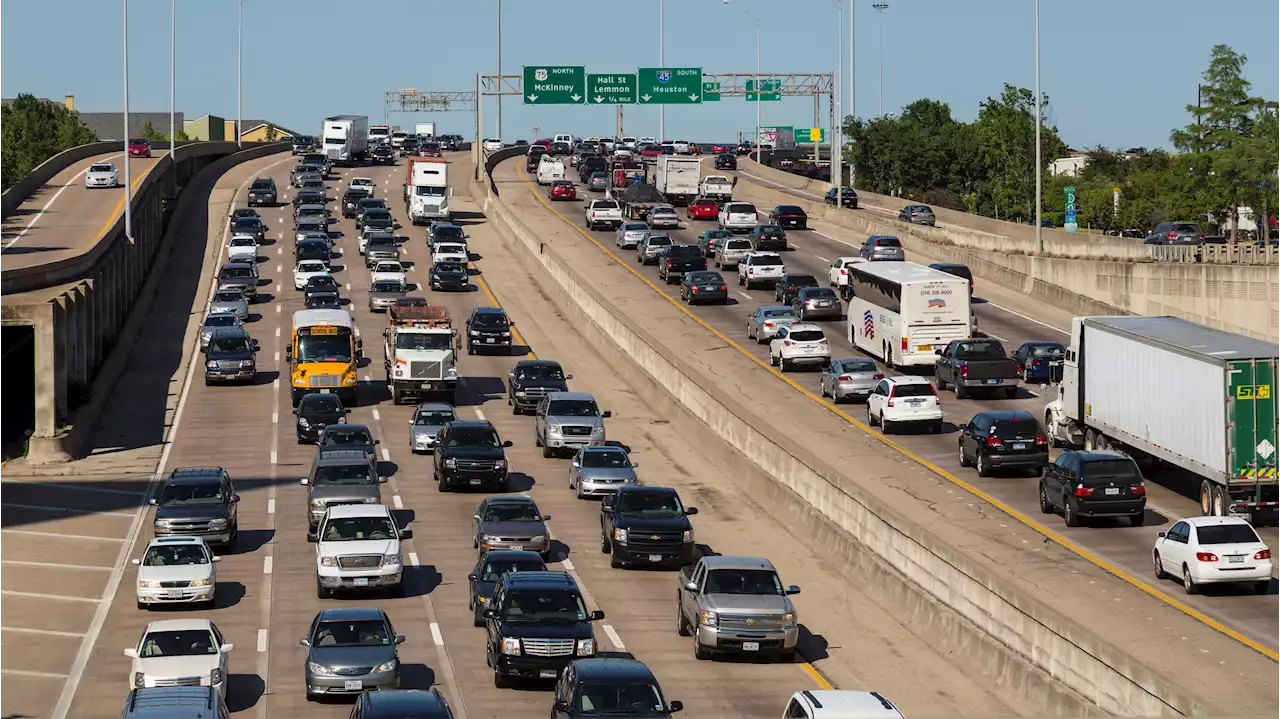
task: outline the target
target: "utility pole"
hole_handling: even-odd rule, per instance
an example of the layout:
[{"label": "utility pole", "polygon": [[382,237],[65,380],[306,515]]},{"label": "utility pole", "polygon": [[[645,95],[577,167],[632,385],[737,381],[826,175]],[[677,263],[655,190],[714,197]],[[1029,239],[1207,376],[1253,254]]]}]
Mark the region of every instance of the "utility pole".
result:
[{"label": "utility pole", "polygon": [[134,241],[132,230],[131,203],[132,197],[131,166],[128,148],[130,134],[129,127],[129,82],[128,59],[128,0],[123,0],[123,90],[124,94],[123,103],[123,140],[125,147],[123,162],[124,168],[124,180],[126,195],[124,208],[125,228],[125,237],[131,245]]},{"label": "utility pole", "polygon": [[496,20],[497,30],[497,56],[496,60],[498,80],[498,93],[495,97],[496,103],[496,133],[495,137],[502,138],[502,96],[501,92],[502,88],[501,51],[501,33],[502,25],[501,20],[502,4],[501,0],[497,0],[497,16]]},{"label": "utility pole", "polygon": [[175,124],[175,98],[176,76],[176,0],[171,0],[171,76],[170,99],[170,145],[169,150],[172,163],[172,156],[175,149],[176,135]]},{"label": "utility pole", "polygon": [[872,7],[878,11],[879,19],[879,107],[878,116],[884,117],[883,102],[884,76],[884,49],[883,34],[884,26],[883,11],[889,8],[889,4],[886,2],[873,3]]},{"label": "utility pole", "polygon": [[1035,0],[1035,141],[1036,145],[1035,158],[1036,163],[1035,174],[1036,185],[1035,198],[1035,254],[1043,254],[1044,246],[1042,234],[1042,159],[1041,136],[1041,98],[1040,75],[1040,49],[1039,0]]},{"label": "utility pole", "polygon": [[[665,39],[664,35],[665,27],[665,0],[659,0],[660,11],[659,14],[659,33],[660,37],[659,50],[659,66],[665,65]],[[660,124],[658,140],[660,145],[665,139],[665,105],[659,105],[660,118],[659,116]]]}]

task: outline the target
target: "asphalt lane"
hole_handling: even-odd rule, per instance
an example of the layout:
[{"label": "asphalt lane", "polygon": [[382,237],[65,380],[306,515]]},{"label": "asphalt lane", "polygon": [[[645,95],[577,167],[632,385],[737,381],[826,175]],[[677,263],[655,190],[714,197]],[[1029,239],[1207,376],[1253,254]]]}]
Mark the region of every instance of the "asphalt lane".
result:
[{"label": "asphalt lane", "polygon": [[[1156,580],[1150,569],[1150,554],[1155,534],[1179,519],[1200,514],[1191,488],[1199,485],[1179,470],[1162,470],[1150,476],[1148,509],[1143,528],[1104,521],[1067,529],[1059,517],[1043,517],[1044,524],[1153,587],[1177,595],[1179,600],[1274,651],[1280,643],[1280,614],[1275,582],[1266,596],[1234,586],[1209,587],[1200,595],[1185,595],[1175,582]],[[1056,397],[1056,388],[1022,385],[1016,399],[955,399],[952,392],[940,393],[945,422],[943,434],[895,434],[893,440],[924,460],[961,477],[1026,515],[1039,518],[1037,479],[1029,473],[1008,473],[980,479],[974,470],[959,468],[957,457],[957,426],[979,412],[996,409],[1024,409],[1041,418],[1045,404]],[[640,268],[634,252],[617,249],[613,231],[588,231],[582,221],[586,201],[604,196],[586,191],[578,201],[541,201],[548,195],[517,159],[500,164],[494,175],[524,185],[525,193],[508,193],[503,199],[514,207],[551,216],[548,205],[574,225],[610,249],[619,260],[634,265],[660,291],[679,301],[679,285],[666,285],[658,278],[656,266]],[[867,237],[828,223],[811,221],[809,230],[788,232],[790,250],[782,254],[787,271],[811,273],[824,283],[829,263],[838,256],[853,255]],[[695,305],[687,309],[768,364],[768,344],[757,344],[746,337],[746,321],[756,306],[777,304],[772,290],[738,288],[735,271],[722,272],[729,284],[730,305]],[[1018,305],[1023,311],[1015,312],[983,299],[984,283],[978,283],[975,310],[981,331],[1000,339],[1009,351],[1028,340],[1066,341],[1066,336],[1052,326],[1034,319],[1040,312],[1029,299]],[[848,342],[845,320],[821,322],[835,357],[866,356]],[[717,227],[715,221],[689,221],[681,209],[681,228],[670,233],[680,242],[694,243],[703,230]],[[816,395],[819,391],[819,371],[799,370],[786,374]],[[1275,528],[1259,528],[1269,546],[1279,546]],[[890,377],[902,374],[880,363],[881,371]],[[845,405],[845,411],[860,417],[862,409]],[[932,262],[929,258],[907,256],[908,261]],[[766,213],[770,207],[759,202],[756,209]]]}]

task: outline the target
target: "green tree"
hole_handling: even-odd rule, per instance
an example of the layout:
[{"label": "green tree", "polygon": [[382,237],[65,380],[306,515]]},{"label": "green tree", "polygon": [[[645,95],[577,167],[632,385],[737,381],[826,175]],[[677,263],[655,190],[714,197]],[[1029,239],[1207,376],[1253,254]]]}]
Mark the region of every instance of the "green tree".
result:
[{"label": "green tree", "polygon": [[[141,132],[141,137],[145,138],[154,143],[158,142],[169,143],[169,133],[157,131],[154,127],[152,123],[148,121],[145,125]],[[176,130],[176,137],[177,141],[189,141],[190,139],[183,129]]]},{"label": "green tree", "polygon": [[279,132],[274,124],[268,123],[265,135],[265,140],[268,142],[276,142],[279,138]]},{"label": "green tree", "polygon": [[[973,203],[984,214],[1017,220],[1034,217],[1035,177],[1035,97],[1032,91],[1006,84],[999,99],[991,98],[981,104],[978,117],[973,125],[974,159],[980,169],[975,180]],[[1065,154],[1067,148],[1058,135],[1056,127],[1046,122],[1041,116],[1041,158],[1045,169],[1052,160]],[[1046,112],[1049,104],[1048,95],[1041,98],[1042,112]]]},{"label": "green tree", "polygon": [[99,140],[96,134],[79,120],[79,115],[62,105],[38,99],[30,94],[21,94],[9,105],[0,110],[0,154],[3,158],[0,168],[0,184],[7,189],[44,161],[66,149]]}]

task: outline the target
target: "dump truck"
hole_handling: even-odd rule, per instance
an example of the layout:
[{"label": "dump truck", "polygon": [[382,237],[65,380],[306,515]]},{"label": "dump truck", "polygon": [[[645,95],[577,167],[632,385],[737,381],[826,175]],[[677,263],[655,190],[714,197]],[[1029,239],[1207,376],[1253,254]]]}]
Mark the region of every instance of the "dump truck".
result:
[{"label": "dump truck", "polygon": [[447,308],[440,306],[393,306],[388,309],[388,323],[384,333],[384,366],[387,384],[395,405],[411,397],[424,398],[432,394],[443,401],[454,402],[458,376],[456,365],[457,352],[460,348],[460,338],[454,328]]},{"label": "dump truck", "polygon": [[1273,519],[1277,510],[1277,407],[1275,386],[1278,346],[1174,317],[1074,317],[1058,398],[1046,406],[1044,420],[1051,441],[1077,443],[1090,450],[1111,449],[1198,475],[1201,512],[1208,516],[1245,516],[1256,523]]}]

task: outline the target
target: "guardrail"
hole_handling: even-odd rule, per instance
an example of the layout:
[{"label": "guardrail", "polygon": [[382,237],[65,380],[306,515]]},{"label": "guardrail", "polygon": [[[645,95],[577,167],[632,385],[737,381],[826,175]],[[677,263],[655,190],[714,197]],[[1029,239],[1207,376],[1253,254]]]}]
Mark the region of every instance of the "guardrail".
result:
[{"label": "guardrail", "polygon": [[1169,262],[1219,264],[1270,265],[1280,264],[1280,249],[1273,245],[1261,246],[1254,244],[1240,244],[1233,245],[1225,244],[1209,244],[1193,246],[1168,246],[1154,245],[1148,246],[1152,261]]}]

